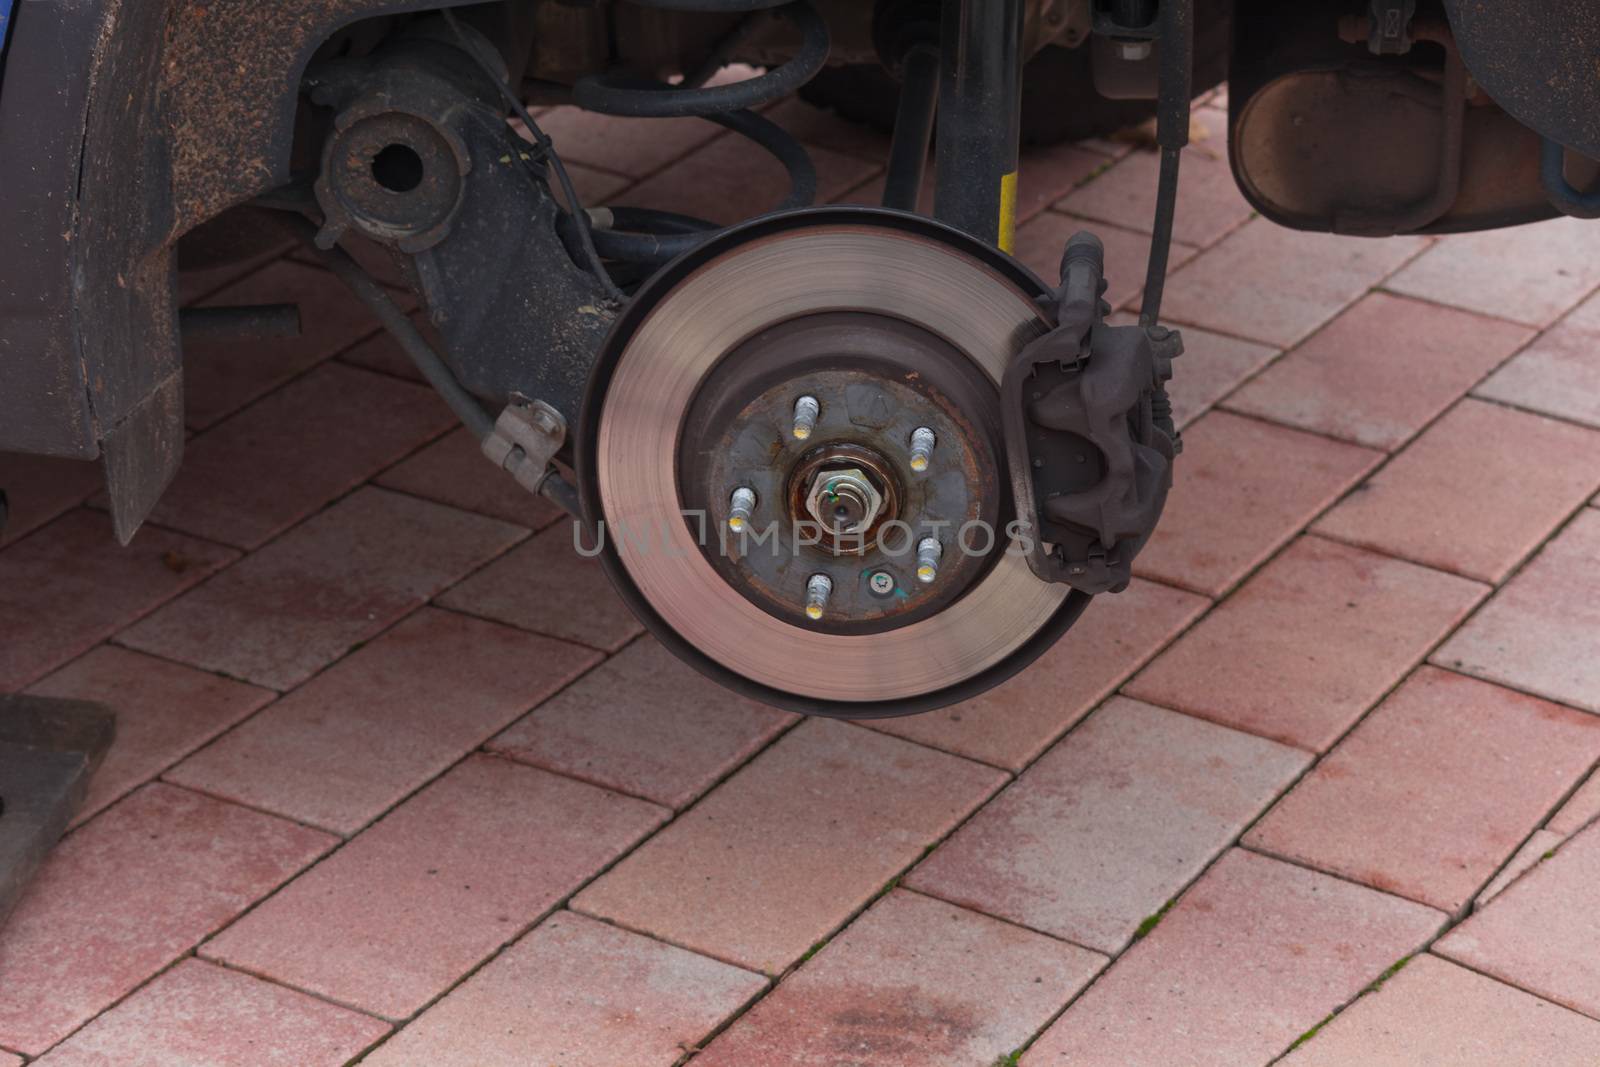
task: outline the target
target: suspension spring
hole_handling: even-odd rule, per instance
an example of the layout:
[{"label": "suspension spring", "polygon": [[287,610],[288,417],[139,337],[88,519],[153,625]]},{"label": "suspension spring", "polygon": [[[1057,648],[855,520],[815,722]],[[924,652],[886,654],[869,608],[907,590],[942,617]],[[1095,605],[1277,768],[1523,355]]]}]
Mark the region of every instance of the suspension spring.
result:
[{"label": "suspension spring", "polygon": [[[734,131],[763,148],[782,164],[790,180],[789,192],[777,210],[810,206],[817,194],[816,170],[808,152],[795,138],[756,110],[789,95],[810,80],[826,64],[830,43],[826,23],[809,0],[627,0],[635,5],[669,11],[743,15],[738,24],[716,42],[709,56],[676,86],[622,70],[587,76],[573,86],[571,102],[582,109],[608,115],[638,118],[700,117]],[[674,212],[649,208],[620,207],[591,210],[593,244],[605,260],[653,267],[669,261],[722,229],[717,223]],[[801,35],[801,47],[790,60],[751,79],[713,87],[706,84],[746,39],[772,19],[789,22]],[[576,236],[576,221],[566,216],[561,222],[563,236],[570,243]]]}]

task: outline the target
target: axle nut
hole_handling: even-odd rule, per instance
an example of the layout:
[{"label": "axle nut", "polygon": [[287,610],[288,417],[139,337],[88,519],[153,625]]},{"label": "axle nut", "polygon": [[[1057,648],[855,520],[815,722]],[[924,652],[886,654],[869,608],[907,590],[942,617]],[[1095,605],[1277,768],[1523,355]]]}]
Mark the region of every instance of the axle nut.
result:
[{"label": "axle nut", "polygon": [[836,536],[854,534],[867,530],[877,518],[883,506],[882,495],[865,470],[857,467],[823,470],[814,475],[806,500],[808,510],[815,519]]}]

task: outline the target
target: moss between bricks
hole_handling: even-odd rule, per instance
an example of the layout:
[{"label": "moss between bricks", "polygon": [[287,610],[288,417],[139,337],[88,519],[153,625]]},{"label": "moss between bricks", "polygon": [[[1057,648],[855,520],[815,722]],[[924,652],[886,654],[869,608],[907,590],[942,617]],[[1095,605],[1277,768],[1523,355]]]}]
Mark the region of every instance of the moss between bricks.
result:
[{"label": "moss between bricks", "polygon": [[[1413,957],[1409,955],[1398,960],[1384,971],[1370,984],[1359,993],[1357,998],[1379,991],[1387,981],[1403,969]],[[1289,1047],[1288,1051],[1292,1052],[1310,1040],[1335,1017],[1338,1011],[1327,1015],[1314,1026],[1298,1037]]]},{"label": "moss between bricks", "polygon": [[1335,1013],[1330,1013],[1315,1025],[1297,1038],[1288,1048],[1290,1053],[1312,1039],[1329,1022],[1334,1018]]},{"label": "moss between bricks", "polygon": [[1398,960],[1388,968],[1372,983],[1363,991],[1362,995],[1378,991],[1391,978],[1402,970],[1413,958],[1410,954]]},{"label": "moss between bricks", "polygon": [[1167,901],[1157,912],[1145,918],[1138,926],[1133,936],[1134,941],[1142,939],[1155,929],[1164,917],[1176,903],[1177,898],[1172,898]]},{"label": "moss between bricks", "polygon": [[1075,183],[1073,188],[1077,189],[1087,185],[1107,172],[1119,161],[1112,158],[1097,166],[1087,175]]}]

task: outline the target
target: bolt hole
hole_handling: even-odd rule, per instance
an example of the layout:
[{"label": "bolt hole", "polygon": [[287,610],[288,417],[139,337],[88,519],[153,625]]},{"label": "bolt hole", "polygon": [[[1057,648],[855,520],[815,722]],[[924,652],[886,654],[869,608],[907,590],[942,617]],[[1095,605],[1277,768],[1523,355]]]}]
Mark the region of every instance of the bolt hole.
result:
[{"label": "bolt hole", "polygon": [[371,168],[374,179],[385,189],[397,193],[405,193],[415,190],[422,182],[424,175],[423,161],[418,153],[410,146],[396,143],[384,147],[372,160]]}]

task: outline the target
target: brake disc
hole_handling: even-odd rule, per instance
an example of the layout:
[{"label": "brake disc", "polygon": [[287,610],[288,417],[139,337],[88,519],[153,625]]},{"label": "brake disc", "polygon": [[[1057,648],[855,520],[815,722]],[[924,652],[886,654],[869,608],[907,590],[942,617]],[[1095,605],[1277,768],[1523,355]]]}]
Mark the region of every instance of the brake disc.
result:
[{"label": "brake disc", "polygon": [[1042,282],[996,250],[925,218],[866,208],[826,208],[771,216],[713,238],[654,277],[619,319],[602,350],[585,402],[576,460],[590,534],[612,583],[649,628],[681,657],[725,685],[772,704],[810,713],[862,718],[912,713],[970,697],[1022,669],[1070,627],[1090,599],[1084,593],[1038,580],[1007,534],[1011,511],[998,385],[1014,355],[1053,326]]}]

